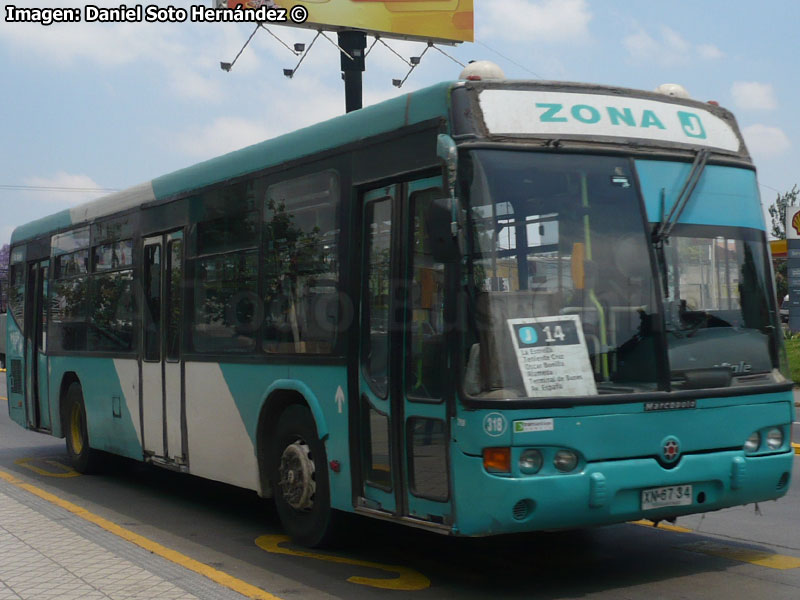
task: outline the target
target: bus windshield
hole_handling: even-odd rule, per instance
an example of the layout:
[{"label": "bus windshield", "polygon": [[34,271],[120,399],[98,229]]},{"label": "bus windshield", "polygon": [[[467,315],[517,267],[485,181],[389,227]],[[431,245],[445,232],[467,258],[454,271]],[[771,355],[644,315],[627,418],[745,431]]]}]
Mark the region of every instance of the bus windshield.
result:
[{"label": "bus windshield", "polygon": [[465,265],[468,302],[464,386],[467,395],[484,398],[542,397],[649,391],[657,389],[658,346],[654,335],[655,285],[647,227],[629,159],[621,157],[533,153],[499,150],[476,150],[466,161],[468,249]]},{"label": "bus windshield", "polygon": [[[545,154],[500,150],[476,150],[466,160],[465,203],[468,227],[465,272],[467,293],[464,390],[469,396],[481,398],[540,398],[720,387],[774,382],[773,371],[779,363],[774,310],[770,311],[769,268],[763,231],[744,227],[677,224],[667,239],[657,240],[654,252],[650,234],[656,224],[647,220],[635,181],[632,161],[625,157]],[[664,316],[658,314],[656,290],[663,290]],[[702,193],[689,201],[704,202]]]}]

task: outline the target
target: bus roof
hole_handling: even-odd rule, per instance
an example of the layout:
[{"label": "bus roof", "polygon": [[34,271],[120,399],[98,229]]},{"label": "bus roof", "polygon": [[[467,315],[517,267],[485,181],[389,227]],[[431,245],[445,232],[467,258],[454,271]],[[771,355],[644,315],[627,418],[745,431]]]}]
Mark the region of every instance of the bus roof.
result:
[{"label": "bus roof", "polygon": [[17,227],[10,238],[12,244],[69,228],[101,217],[156,201],[161,201],[192,190],[199,189],[289,161],[438,117],[448,117],[449,94],[454,82],[443,82],[438,84],[343,115],[179,170],[125,190],[117,192]]}]

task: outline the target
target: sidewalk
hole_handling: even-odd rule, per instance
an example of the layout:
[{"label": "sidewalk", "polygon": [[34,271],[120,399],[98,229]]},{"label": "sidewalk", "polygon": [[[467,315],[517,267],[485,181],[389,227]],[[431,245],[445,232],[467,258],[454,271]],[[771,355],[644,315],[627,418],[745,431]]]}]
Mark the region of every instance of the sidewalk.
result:
[{"label": "sidewalk", "polygon": [[170,562],[107,531],[0,478],[0,600],[94,600],[98,599],[129,600],[241,600],[245,597],[177,564]]}]

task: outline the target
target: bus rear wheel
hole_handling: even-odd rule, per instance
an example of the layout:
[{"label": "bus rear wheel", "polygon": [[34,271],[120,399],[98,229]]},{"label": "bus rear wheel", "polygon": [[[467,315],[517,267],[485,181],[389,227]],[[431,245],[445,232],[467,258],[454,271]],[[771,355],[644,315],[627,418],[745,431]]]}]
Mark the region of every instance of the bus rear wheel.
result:
[{"label": "bus rear wheel", "polygon": [[88,431],[85,406],[82,393],[82,389],[79,383],[73,382],[69,387],[65,396],[63,430],[65,434],[67,454],[73,467],[77,472],[85,474],[96,472],[99,468],[101,459],[99,451],[92,449],[89,445]]},{"label": "bus rear wheel", "polygon": [[311,413],[305,406],[291,405],[284,410],[279,419],[273,435],[269,460],[270,480],[272,484],[277,512],[285,531],[295,543],[310,547],[326,546],[335,542],[341,515],[331,508],[329,478],[324,444],[319,439]]}]

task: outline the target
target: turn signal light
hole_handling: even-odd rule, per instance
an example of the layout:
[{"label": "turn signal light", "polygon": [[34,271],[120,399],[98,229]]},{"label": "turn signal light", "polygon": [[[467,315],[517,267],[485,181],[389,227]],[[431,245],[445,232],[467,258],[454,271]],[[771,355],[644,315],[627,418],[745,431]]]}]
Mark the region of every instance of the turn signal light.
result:
[{"label": "turn signal light", "polygon": [[511,469],[511,453],[509,447],[498,447],[496,448],[485,448],[483,451],[483,460],[484,468],[490,472],[495,472],[510,473]]}]

